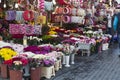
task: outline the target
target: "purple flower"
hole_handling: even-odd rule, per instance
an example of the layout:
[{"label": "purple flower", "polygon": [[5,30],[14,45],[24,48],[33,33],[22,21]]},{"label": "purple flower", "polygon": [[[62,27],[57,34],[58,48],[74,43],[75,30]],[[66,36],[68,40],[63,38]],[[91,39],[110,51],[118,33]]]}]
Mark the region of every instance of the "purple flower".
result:
[{"label": "purple flower", "polygon": [[44,59],[43,62],[44,66],[48,67],[54,65],[54,60]]},{"label": "purple flower", "polygon": [[39,54],[40,50],[40,48],[36,46],[29,46],[25,48],[24,47],[24,51],[30,51],[34,53]]},{"label": "purple flower", "polygon": [[61,42],[65,43],[75,43],[75,40],[69,39],[67,39]]}]

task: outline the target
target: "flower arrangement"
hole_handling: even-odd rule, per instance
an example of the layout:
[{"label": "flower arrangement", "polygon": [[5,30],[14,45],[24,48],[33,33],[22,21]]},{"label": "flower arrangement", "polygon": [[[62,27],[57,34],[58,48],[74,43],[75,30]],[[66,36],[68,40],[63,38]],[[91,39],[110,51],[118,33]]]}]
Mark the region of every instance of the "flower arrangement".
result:
[{"label": "flower arrangement", "polygon": [[35,68],[41,66],[42,65],[42,61],[45,57],[46,59],[46,56],[41,54],[37,54],[37,55],[32,56],[34,57],[29,58],[29,63],[31,68]]},{"label": "flower arrangement", "polygon": [[41,43],[42,39],[37,37],[33,37],[31,36],[26,38],[28,38],[28,41],[29,45],[37,45]]},{"label": "flower arrangement", "polygon": [[28,52],[28,51],[32,52],[36,54],[40,54],[40,48],[37,46],[29,46],[25,48],[24,47],[24,51]]},{"label": "flower arrangement", "polygon": [[70,55],[70,44],[66,43],[64,44],[63,45],[63,53],[66,55]]},{"label": "flower arrangement", "polygon": [[42,43],[52,43],[54,41],[52,41],[54,37],[53,37],[49,35],[45,35],[43,36],[42,37],[42,41],[43,39]]},{"label": "flower arrangement", "polygon": [[53,66],[55,62],[53,59],[45,59],[47,58],[43,59],[42,64],[43,66],[48,67]]},{"label": "flower arrangement", "polygon": [[3,63],[8,65],[10,69],[17,70],[21,70],[23,67],[24,66],[28,64],[28,58],[26,56],[22,55],[17,55],[12,58],[12,59],[4,61],[5,62]]},{"label": "flower arrangement", "polygon": [[59,51],[62,52],[63,52],[63,45],[61,44],[57,44],[55,47],[57,52],[58,51],[59,53]]},{"label": "flower arrangement", "polygon": [[29,64],[31,68],[35,68],[41,66],[42,60],[41,59],[33,58],[29,58]]},{"label": "flower arrangement", "polygon": [[0,50],[0,56],[2,60],[8,60],[12,59],[13,56],[17,55],[17,54],[13,49],[9,48],[3,48],[1,49]]}]

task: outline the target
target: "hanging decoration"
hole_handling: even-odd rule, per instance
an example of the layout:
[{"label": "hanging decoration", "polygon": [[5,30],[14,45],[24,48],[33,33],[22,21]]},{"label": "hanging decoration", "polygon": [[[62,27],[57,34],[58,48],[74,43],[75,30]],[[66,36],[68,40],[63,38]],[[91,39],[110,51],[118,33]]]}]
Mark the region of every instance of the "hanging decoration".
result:
[{"label": "hanging decoration", "polygon": [[45,11],[44,0],[38,0],[38,9],[42,12],[44,12]]},{"label": "hanging decoration", "polygon": [[38,16],[36,22],[38,24],[45,24],[46,22],[46,16]]},{"label": "hanging decoration", "polygon": [[34,15],[33,11],[30,11],[26,10],[25,12],[24,10],[23,16],[24,20],[28,21],[32,21],[34,19]]},{"label": "hanging decoration", "polygon": [[44,1],[45,6],[45,10],[48,11],[54,10],[53,9],[53,2],[51,1],[52,2],[46,1]]},{"label": "hanging decoration", "polygon": [[11,11],[6,11],[6,20],[15,20],[16,16],[16,11],[14,10],[9,10]]},{"label": "hanging decoration", "polygon": [[70,23],[71,21],[71,17],[69,16],[63,16],[63,22],[66,23]]},{"label": "hanging decoration", "polygon": [[60,5],[67,5],[69,1],[70,0],[57,0],[57,3]]}]

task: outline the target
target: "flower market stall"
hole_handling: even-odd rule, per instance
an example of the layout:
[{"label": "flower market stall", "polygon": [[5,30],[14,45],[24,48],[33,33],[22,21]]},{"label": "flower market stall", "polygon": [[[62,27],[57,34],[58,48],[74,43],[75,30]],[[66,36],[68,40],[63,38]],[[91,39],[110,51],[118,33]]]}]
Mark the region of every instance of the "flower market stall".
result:
[{"label": "flower market stall", "polygon": [[[89,56],[94,54],[95,53],[99,53],[103,51],[108,49],[109,42],[111,38],[111,34],[107,34],[107,25],[106,27],[107,21],[107,12],[110,8],[114,6],[111,2],[107,2],[106,0],[0,0],[0,34],[0,57],[1,77],[4,78],[8,78],[11,80],[20,80],[28,78],[28,79],[35,80],[40,80],[40,78],[44,77],[49,79],[53,76],[55,76],[56,72],[63,68],[64,67],[69,68],[70,66],[75,64],[75,55],[80,54],[82,55],[80,56],[85,56],[90,57]],[[12,76],[16,74],[18,75],[16,76]]]}]

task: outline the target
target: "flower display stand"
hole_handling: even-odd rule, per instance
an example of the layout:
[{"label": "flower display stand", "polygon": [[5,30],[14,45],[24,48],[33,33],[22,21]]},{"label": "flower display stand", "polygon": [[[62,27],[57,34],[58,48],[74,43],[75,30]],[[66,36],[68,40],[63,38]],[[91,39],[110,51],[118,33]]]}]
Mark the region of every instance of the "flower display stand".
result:
[{"label": "flower display stand", "polygon": [[22,70],[9,70],[10,80],[22,80],[23,79],[22,76]]},{"label": "flower display stand", "polygon": [[77,49],[80,50],[78,49],[82,50],[82,56],[85,54],[87,54],[87,56],[91,56],[90,55],[91,44],[85,43],[81,43],[79,42],[77,43],[78,45]]},{"label": "flower display stand", "polygon": [[62,69],[61,59],[56,61],[54,67],[55,65],[55,71],[58,71],[61,67]]},{"label": "flower display stand", "polygon": [[39,67],[35,68],[31,68],[30,72],[30,76],[31,80],[40,80],[41,76],[41,68]]},{"label": "flower display stand", "polygon": [[70,61],[70,55],[65,55],[65,63],[66,61],[65,67],[70,67],[70,63],[69,65]]},{"label": "flower display stand", "polygon": [[4,64],[2,64],[0,65],[1,67],[1,77],[4,78],[8,78],[9,74],[8,70],[8,66]]},{"label": "flower display stand", "polygon": [[62,63],[63,65],[66,64],[65,59],[66,58],[64,54],[62,58]]},{"label": "flower display stand", "polygon": [[108,43],[103,43],[102,48],[102,50],[107,50],[109,45]]},{"label": "flower display stand", "polygon": [[90,56],[90,50],[82,50],[82,56],[84,56],[84,54],[87,54],[87,56]]},{"label": "flower display stand", "polygon": [[74,62],[75,56],[74,52],[72,55],[71,53],[71,64],[72,64],[76,63]]},{"label": "flower display stand", "polygon": [[53,76],[55,76],[55,70],[54,66],[49,66],[51,67],[41,67],[41,77],[45,77],[45,78],[49,79]]},{"label": "flower display stand", "polygon": [[26,67],[25,65],[23,69],[24,71],[24,76],[30,76],[30,67],[27,63]]}]

